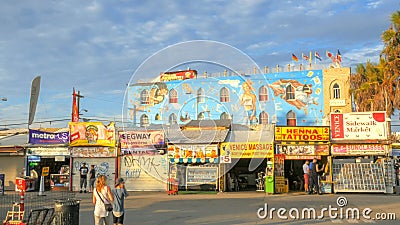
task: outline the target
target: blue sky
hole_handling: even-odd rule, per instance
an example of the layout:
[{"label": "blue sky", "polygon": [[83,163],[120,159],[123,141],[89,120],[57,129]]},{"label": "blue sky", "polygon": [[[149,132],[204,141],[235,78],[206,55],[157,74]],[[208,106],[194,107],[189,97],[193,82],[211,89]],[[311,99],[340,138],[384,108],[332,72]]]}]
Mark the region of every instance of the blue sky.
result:
[{"label": "blue sky", "polygon": [[[390,15],[399,9],[399,2],[390,0],[268,1],[221,1],[89,1],[72,0],[68,1],[4,1],[0,10],[0,47],[2,54],[0,60],[0,97],[6,97],[8,101],[0,101],[0,128],[9,127],[4,125],[26,123],[28,119],[30,85],[35,76],[41,75],[41,90],[35,118],[35,122],[70,118],[72,101],[71,97],[73,86],[85,96],[81,101],[81,108],[89,110],[82,117],[102,119],[112,119],[121,117],[123,101],[126,85],[140,65],[148,58],[164,48],[182,42],[194,40],[208,40],[224,43],[240,50],[252,58],[260,67],[280,65],[284,66],[291,62],[291,53],[296,54],[300,59],[302,54],[317,51],[324,57],[321,65],[330,63],[325,56],[326,49],[335,53],[339,48],[343,58],[342,67],[351,66],[368,61],[376,62],[383,45],[379,35],[390,26]],[[66,123],[56,123],[37,123],[32,126],[66,126]],[[150,72],[146,77],[150,80],[159,74]]]}]

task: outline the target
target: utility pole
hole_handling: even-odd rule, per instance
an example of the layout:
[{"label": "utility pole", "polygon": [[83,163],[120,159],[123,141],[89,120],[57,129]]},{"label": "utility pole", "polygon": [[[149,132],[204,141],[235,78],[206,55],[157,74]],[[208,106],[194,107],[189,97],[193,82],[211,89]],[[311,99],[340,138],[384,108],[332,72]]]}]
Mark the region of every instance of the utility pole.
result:
[{"label": "utility pole", "polygon": [[78,91],[76,95],[77,99],[77,104],[78,114],[80,111],[80,98],[84,98],[84,96],[82,95],[80,95],[80,91]]}]

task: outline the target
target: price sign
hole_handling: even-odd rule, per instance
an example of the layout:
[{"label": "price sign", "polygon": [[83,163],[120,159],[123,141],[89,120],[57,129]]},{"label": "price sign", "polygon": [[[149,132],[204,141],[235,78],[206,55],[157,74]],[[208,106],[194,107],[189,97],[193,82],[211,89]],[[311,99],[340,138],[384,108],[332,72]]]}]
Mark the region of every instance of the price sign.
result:
[{"label": "price sign", "polygon": [[43,167],[42,170],[42,176],[48,176],[49,174],[49,167]]},{"label": "price sign", "polygon": [[231,163],[231,157],[228,155],[224,155],[226,156],[220,156],[220,163]]}]

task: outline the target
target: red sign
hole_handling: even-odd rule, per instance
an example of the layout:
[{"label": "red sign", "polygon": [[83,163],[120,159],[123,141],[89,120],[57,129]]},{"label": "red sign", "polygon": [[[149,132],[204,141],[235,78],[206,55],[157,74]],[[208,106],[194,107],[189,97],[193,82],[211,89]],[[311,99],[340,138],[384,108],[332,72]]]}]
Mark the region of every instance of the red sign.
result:
[{"label": "red sign", "polygon": [[343,114],[331,114],[331,128],[332,138],[344,138],[344,133],[343,118]]},{"label": "red sign", "polygon": [[378,144],[335,144],[333,145],[332,146],[332,154],[335,155],[381,155],[386,153],[384,145]]},{"label": "red sign", "polygon": [[191,79],[195,78],[197,75],[197,71],[195,70],[185,70],[183,71],[165,72],[161,73],[160,76],[160,81],[181,80],[190,79]]}]

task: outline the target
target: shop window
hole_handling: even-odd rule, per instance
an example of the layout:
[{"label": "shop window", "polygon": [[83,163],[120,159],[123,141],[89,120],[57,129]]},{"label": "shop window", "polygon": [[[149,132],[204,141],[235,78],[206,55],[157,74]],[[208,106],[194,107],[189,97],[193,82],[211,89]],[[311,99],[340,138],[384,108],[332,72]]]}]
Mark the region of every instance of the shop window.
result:
[{"label": "shop window", "polygon": [[220,119],[223,120],[230,119],[230,115],[228,113],[224,112],[220,115]]},{"label": "shop window", "polygon": [[333,98],[336,99],[340,99],[341,97],[341,91],[340,87],[336,82],[333,86]]},{"label": "shop window", "polygon": [[229,92],[228,88],[224,87],[220,90],[220,102],[229,102],[230,100]]},{"label": "shop window", "polygon": [[259,123],[262,124],[267,124],[269,123],[269,119],[268,114],[264,111],[260,113],[259,118]]},{"label": "shop window", "polygon": [[287,120],[287,126],[296,126],[297,121],[296,120],[296,115],[294,111],[290,110],[287,114],[286,116]]},{"label": "shop window", "polygon": [[149,96],[149,92],[147,90],[143,90],[141,93],[140,98],[141,100],[141,104],[148,104],[150,103]]},{"label": "shop window", "polygon": [[295,100],[295,90],[293,86],[291,85],[290,85],[286,87],[286,100],[289,101],[291,100]]},{"label": "shop window", "polygon": [[145,127],[149,125],[149,118],[146,114],[142,114],[144,115],[141,115],[140,120],[140,125],[141,127]]},{"label": "shop window", "polygon": [[178,103],[178,94],[176,90],[175,89],[171,89],[169,93],[169,103]]},{"label": "shop window", "polygon": [[263,86],[259,88],[259,100],[260,102],[264,101],[268,101],[268,90],[266,86]]},{"label": "shop window", "polygon": [[198,103],[204,103],[205,101],[205,93],[203,88],[199,88],[197,92],[197,99]]},{"label": "shop window", "polygon": [[172,113],[169,117],[169,123],[172,124],[177,124],[177,115],[174,113]]}]

